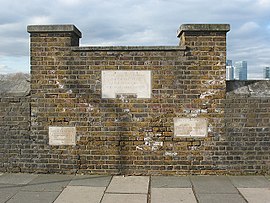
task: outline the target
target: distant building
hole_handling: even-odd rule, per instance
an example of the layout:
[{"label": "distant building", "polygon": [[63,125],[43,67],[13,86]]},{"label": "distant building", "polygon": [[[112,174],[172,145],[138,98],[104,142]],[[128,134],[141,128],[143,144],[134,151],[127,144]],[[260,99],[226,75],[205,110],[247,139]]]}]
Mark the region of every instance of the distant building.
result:
[{"label": "distant building", "polygon": [[235,61],[234,68],[234,79],[237,80],[247,80],[247,62],[245,61],[237,61],[236,63]]},{"label": "distant building", "polygon": [[232,60],[226,60],[226,80],[234,80],[234,69]]},{"label": "distant building", "polygon": [[263,75],[264,79],[270,79],[270,67],[265,67],[263,71]]},{"label": "distant building", "polygon": [[232,62],[230,59],[231,63],[227,63],[226,61],[226,80],[233,80],[234,78],[234,67],[232,66]]},{"label": "distant building", "polygon": [[232,60],[226,60],[226,66],[233,66]]}]

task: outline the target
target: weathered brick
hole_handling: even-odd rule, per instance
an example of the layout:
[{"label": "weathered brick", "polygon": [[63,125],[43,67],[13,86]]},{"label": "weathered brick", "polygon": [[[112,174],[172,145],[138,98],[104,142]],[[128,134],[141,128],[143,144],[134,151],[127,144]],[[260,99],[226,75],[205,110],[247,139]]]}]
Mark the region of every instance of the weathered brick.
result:
[{"label": "weathered brick", "polygon": [[[181,47],[78,47],[80,34],[73,26],[58,32],[51,31],[47,32],[30,29],[31,37],[31,97],[0,97],[0,131],[1,135],[0,144],[0,171],[11,171],[53,173],[130,174],[140,175],[147,174],[181,175],[186,174],[222,174],[269,173],[269,117],[269,97],[252,97],[234,94],[227,90],[226,96],[225,68],[227,25],[191,25],[191,27],[184,25],[179,35],[181,42]],[[114,99],[101,98],[101,70],[152,70],[152,97],[148,99],[138,99],[131,95]],[[173,137],[173,117],[204,117],[208,119],[208,137],[192,138]],[[76,126],[78,140],[75,146],[48,146],[48,126]]]}]

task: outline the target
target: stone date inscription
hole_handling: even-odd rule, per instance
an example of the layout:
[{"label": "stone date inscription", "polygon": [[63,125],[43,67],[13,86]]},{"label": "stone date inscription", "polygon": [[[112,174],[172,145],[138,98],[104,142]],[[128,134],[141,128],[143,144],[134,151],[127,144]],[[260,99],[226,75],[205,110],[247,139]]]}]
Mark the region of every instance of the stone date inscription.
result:
[{"label": "stone date inscription", "polygon": [[76,128],[74,127],[49,127],[49,145],[76,145]]},{"label": "stone date inscription", "polygon": [[174,118],[174,136],[177,137],[203,137],[207,136],[208,130],[208,123],[206,118]]},{"label": "stone date inscription", "polygon": [[117,71],[113,71],[109,70],[111,71],[102,71],[102,98],[116,98],[117,95],[121,94],[136,95],[137,98],[151,98],[151,93],[152,89],[151,84],[151,71],[121,71],[123,70]]}]

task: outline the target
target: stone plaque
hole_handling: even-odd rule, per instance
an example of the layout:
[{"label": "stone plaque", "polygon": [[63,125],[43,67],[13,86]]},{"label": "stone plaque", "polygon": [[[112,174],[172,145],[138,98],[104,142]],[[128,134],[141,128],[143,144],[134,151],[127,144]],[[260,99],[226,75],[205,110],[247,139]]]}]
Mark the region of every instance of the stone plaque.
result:
[{"label": "stone plaque", "polygon": [[207,136],[208,130],[208,122],[206,118],[174,118],[174,136],[177,137],[203,137]]},{"label": "stone plaque", "polygon": [[76,145],[76,127],[49,127],[49,145]]},{"label": "stone plaque", "polygon": [[151,93],[152,89],[151,84],[151,71],[124,71],[120,70],[118,71],[102,71],[102,98],[116,98],[117,95],[136,95],[137,98],[151,98]]}]

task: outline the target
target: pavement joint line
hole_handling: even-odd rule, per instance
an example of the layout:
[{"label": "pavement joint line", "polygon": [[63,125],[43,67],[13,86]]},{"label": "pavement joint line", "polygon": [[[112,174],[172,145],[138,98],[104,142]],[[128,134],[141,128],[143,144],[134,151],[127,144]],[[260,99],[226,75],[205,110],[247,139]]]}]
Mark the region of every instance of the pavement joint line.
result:
[{"label": "pavement joint line", "polygon": [[210,193],[206,192],[203,192],[205,193],[201,193],[204,194],[209,195],[214,194],[218,194],[223,195],[221,194],[226,194],[231,195],[236,194],[238,193],[232,193],[228,192],[224,193],[216,193],[218,192],[213,193],[209,192]]},{"label": "pavement joint line", "polygon": [[[73,178],[71,179],[70,179],[67,185],[62,188],[61,192],[59,194],[55,200],[54,201],[56,200],[63,191],[63,190],[67,188],[68,185],[69,187],[69,185]],[[74,175],[73,177],[75,177]],[[54,192],[53,190],[52,192]],[[49,190],[49,192],[50,192],[50,191]]]},{"label": "pavement joint line", "polygon": [[149,176],[148,190],[147,197],[147,203],[151,203],[151,186],[152,180],[152,176]]},{"label": "pavement joint line", "polygon": [[55,199],[52,201],[55,202],[62,193],[67,186],[65,188],[64,187],[60,193],[59,191],[59,193]]},{"label": "pavement joint line", "polygon": [[[247,199],[246,199],[238,189],[233,183],[231,179],[228,177],[228,178],[230,182],[233,186],[234,187],[235,187],[238,192],[239,195],[243,198],[246,203],[248,203]],[[230,194],[229,192],[228,194]]]},{"label": "pavement joint line", "polygon": [[108,188],[111,183],[114,176],[115,175],[112,175],[108,184],[106,187],[106,188],[103,193],[102,197],[99,203],[102,203],[104,197],[106,193],[108,194],[110,194],[106,192]]},{"label": "pavement joint line", "polygon": [[104,192],[107,194],[141,194],[148,195],[148,193],[132,193],[118,192]]},{"label": "pavement joint line", "polygon": [[195,191],[194,185],[191,179],[191,176],[188,176],[189,180],[191,184],[191,187],[192,191],[197,203],[199,203],[199,201],[197,195]]},{"label": "pavement joint line", "polygon": [[1,189],[3,185],[4,186],[7,185],[6,188],[19,187],[24,187],[28,184],[11,184],[5,183],[1,183],[0,186]]},{"label": "pavement joint line", "polygon": [[246,203],[248,203],[247,199],[243,196],[245,195],[241,195],[243,194],[237,189],[239,188],[236,188],[238,192],[239,195],[243,198]]},{"label": "pavement joint line", "polygon": [[17,194],[22,190],[18,190],[17,192],[4,202],[5,203],[6,203],[10,200]]},{"label": "pavement joint line", "polygon": [[[51,183],[65,182],[69,182],[68,183],[65,187],[61,188],[61,191],[47,190],[49,191],[39,191],[25,190],[21,190],[18,192],[57,192],[59,193],[53,201],[54,203],[59,196],[60,196],[63,191],[69,184],[72,180],[74,178],[72,178],[69,180],[55,181],[45,182],[30,184],[29,184],[30,182],[24,185],[23,187],[26,187],[28,185],[41,185]],[[32,181],[33,181],[39,177],[42,177],[38,175],[38,176],[33,179]]]},{"label": "pavement joint line", "polygon": [[5,203],[12,199],[17,193],[18,195],[18,192],[16,193],[7,200],[6,199]]}]

